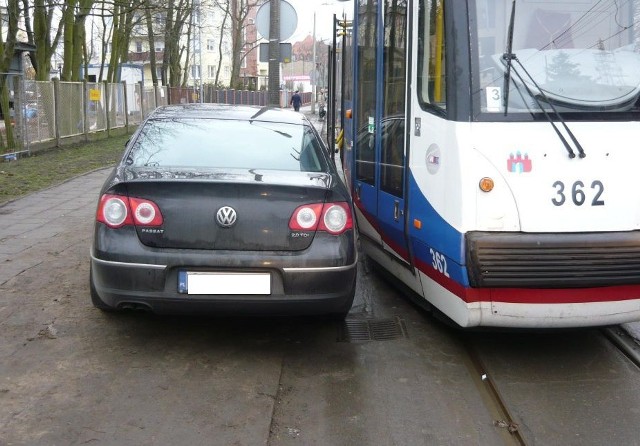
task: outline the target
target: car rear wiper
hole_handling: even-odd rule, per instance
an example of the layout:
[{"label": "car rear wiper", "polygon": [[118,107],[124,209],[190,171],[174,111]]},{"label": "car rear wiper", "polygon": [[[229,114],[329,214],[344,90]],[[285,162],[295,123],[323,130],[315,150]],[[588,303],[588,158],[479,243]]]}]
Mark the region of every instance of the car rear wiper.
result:
[{"label": "car rear wiper", "polygon": [[[291,138],[294,137],[290,134],[286,132],[272,128],[269,127],[265,125],[257,125],[260,127],[274,132],[277,133],[282,136],[287,138]],[[257,122],[261,124],[268,124],[268,122],[249,120],[250,125],[256,125],[256,121]],[[257,116],[260,112],[257,112],[259,113],[253,116]]]},{"label": "car rear wiper", "polygon": [[520,74],[513,65],[513,61],[516,61],[527,77],[534,85],[545,102],[549,105],[571,139],[581,158],[587,157],[581,145],[551,101],[513,52],[513,39],[515,19],[515,14],[516,0],[513,0],[507,38],[507,44],[506,51],[503,55],[506,65],[506,72],[504,78],[504,93],[503,98],[505,111],[503,115],[507,116],[508,112],[509,93],[511,76],[511,70],[518,77],[530,96],[534,99],[539,108],[553,128],[569,154],[569,158],[575,158],[575,153],[572,148],[551,117],[542,105],[538,98],[530,89]]},{"label": "car rear wiper", "polygon": [[269,111],[270,107],[268,106],[264,106],[248,119],[251,124],[253,120],[257,118],[264,113],[268,111]]}]

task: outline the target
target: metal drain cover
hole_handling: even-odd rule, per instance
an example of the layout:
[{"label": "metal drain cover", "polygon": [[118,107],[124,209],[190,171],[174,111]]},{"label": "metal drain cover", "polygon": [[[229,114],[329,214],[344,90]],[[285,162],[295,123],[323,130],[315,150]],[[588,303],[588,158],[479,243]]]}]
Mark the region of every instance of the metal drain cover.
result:
[{"label": "metal drain cover", "polygon": [[387,319],[346,319],[342,325],[340,331],[338,338],[338,342],[355,342],[378,341],[394,340],[396,339],[407,338],[407,333],[404,321],[398,317]]}]

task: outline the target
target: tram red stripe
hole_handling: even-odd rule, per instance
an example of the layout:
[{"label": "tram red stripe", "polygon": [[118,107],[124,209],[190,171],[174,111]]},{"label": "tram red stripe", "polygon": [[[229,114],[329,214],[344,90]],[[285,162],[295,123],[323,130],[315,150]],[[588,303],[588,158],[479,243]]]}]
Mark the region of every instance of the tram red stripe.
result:
[{"label": "tram red stripe", "polygon": [[402,258],[407,262],[410,262],[409,258],[409,254],[406,247],[399,244],[386,235],[378,222],[364,207],[359,201],[355,200],[354,199],[354,203],[359,210],[360,210],[362,214],[372,226],[380,235],[384,243],[385,243]]}]

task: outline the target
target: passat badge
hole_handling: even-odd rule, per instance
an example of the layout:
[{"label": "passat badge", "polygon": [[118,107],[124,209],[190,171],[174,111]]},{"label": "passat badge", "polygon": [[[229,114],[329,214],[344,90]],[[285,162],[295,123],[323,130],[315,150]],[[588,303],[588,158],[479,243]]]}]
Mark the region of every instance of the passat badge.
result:
[{"label": "passat badge", "polygon": [[219,208],[216,214],[216,220],[218,224],[222,227],[227,228],[232,227],[236,223],[237,219],[237,213],[232,207],[228,206],[224,206]]}]

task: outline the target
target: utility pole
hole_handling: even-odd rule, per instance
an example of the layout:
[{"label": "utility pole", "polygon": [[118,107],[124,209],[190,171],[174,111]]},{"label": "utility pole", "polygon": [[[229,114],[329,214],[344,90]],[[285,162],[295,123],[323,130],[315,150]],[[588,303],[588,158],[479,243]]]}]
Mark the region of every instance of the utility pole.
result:
[{"label": "utility pole", "polygon": [[269,105],[276,107],[280,106],[280,24],[280,0],[270,0],[270,16],[269,39]]}]

